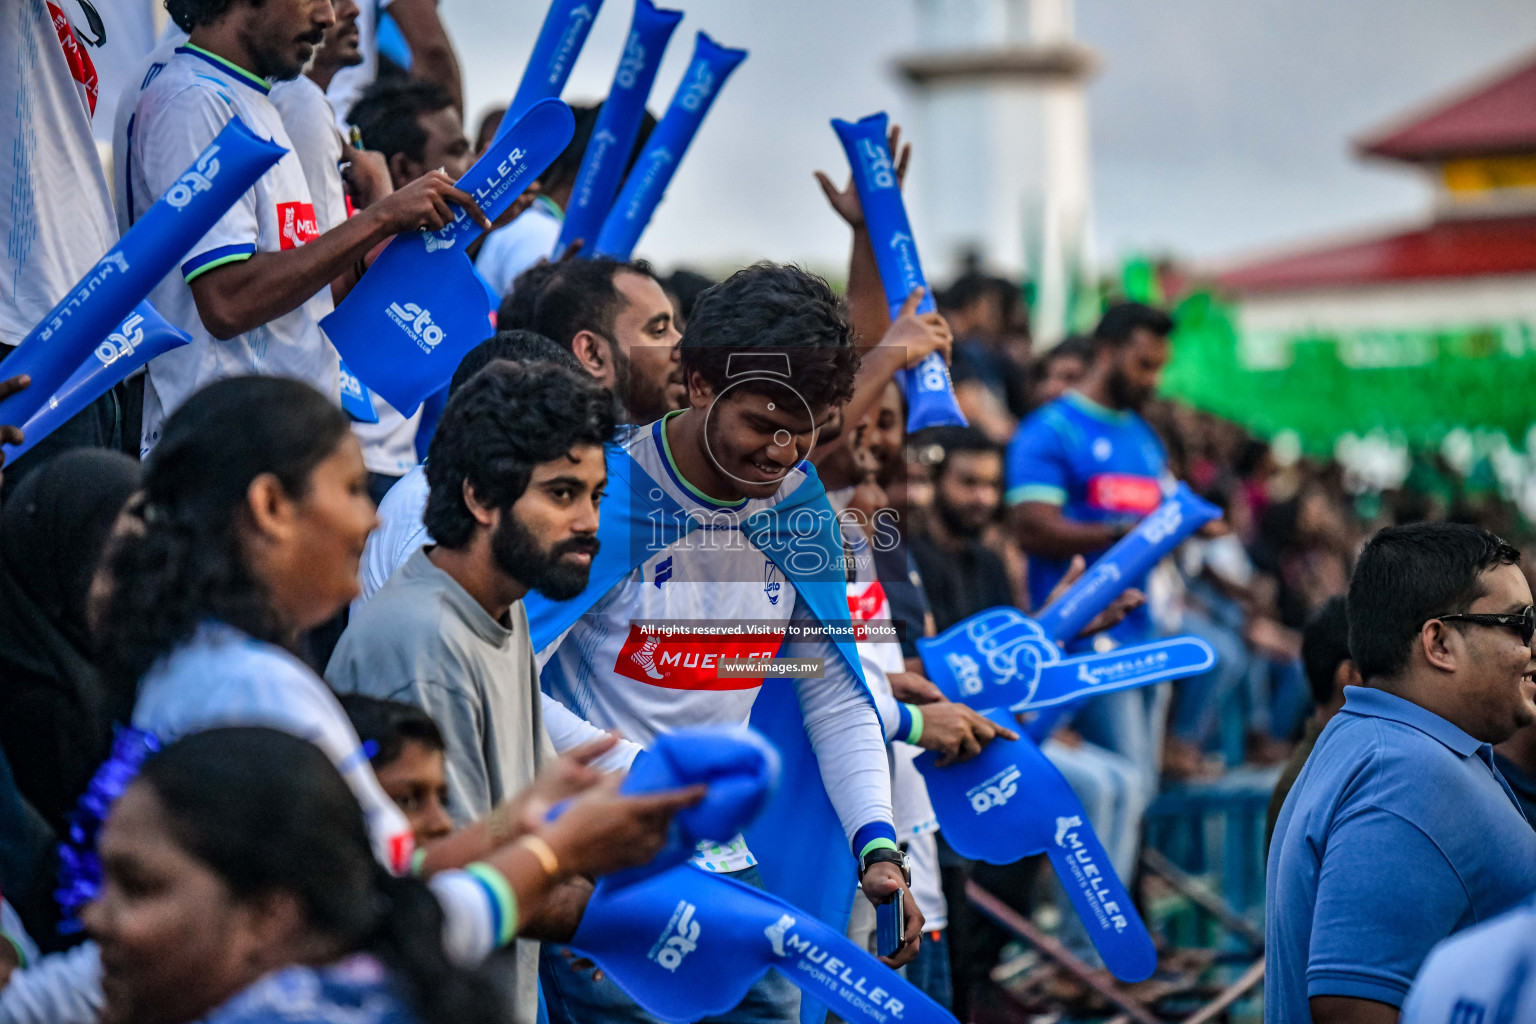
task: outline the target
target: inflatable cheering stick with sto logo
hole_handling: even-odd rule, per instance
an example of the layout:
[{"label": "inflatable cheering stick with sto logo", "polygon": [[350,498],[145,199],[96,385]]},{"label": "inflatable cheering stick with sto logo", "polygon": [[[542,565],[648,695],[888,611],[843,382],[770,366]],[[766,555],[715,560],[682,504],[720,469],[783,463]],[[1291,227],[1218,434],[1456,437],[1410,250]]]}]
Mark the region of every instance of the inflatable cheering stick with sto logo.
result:
[{"label": "inflatable cheering stick with sto logo", "polygon": [[282,147],[256,136],[238,117],[233,118],[168,190],[70,291],[5,360],[3,377],[30,374],[32,385],[0,403],[0,423],[21,425],[39,412],[92,357],[92,351],[123,323],[136,307],[237,200],[287,151]]},{"label": "inflatable cheering stick with sto logo", "polygon": [[748,56],[748,51],[720,46],[704,33],[699,31],[692,60],[664,116],[653,131],[605,219],[590,254],[622,261],[628,260],[705,117],[731,72]]},{"label": "inflatable cheering stick with sto logo", "polygon": [[[426,397],[447,383],[464,354],[491,335],[492,296],[463,251],[482,231],[463,208],[454,207],[455,219],[437,232],[418,231],[395,236],[335,311],[320,323],[352,373],[365,385],[399,411],[414,410]],[[498,139],[456,184],[475,198],[492,221],[561,153],[574,134],[574,119],[569,107],[555,98],[535,104],[509,132]]]},{"label": "inflatable cheering stick with sto logo", "polygon": [[637,0],[628,37],[607,96],[602,105],[576,177],[554,254],[562,253],[577,240],[594,243],[617,192],[644,115],[646,103],[668,41],[683,16],[682,12],[657,8],[650,0]]},{"label": "inflatable cheering stick with sto logo", "polygon": [[5,459],[8,463],[21,456],[120,381],[155,357],[190,342],[189,335],[165,321],[145,299],[93,351],[85,361],[22,427],[26,439],[21,445],[4,447]]},{"label": "inflatable cheering stick with sto logo", "polygon": [[553,0],[541,28],[518,88],[498,128],[496,138],[503,136],[538,102],[560,96],[604,0]]},{"label": "inflatable cheering stick with sto logo", "polygon": [[[848,158],[892,318],[896,317],[913,288],[925,288],[917,313],[934,312],[937,304],[924,276],[888,145],[888,117],[883,111],[853,123],[834,119],[832,123]],[[967,424],[955,398],[947,366],[939,353],[933,353],[916,367],[905,371],[905,388],[909,409],[907,431],[913,432],[931,427]]]},{"label": "inflatable cheering stick with sto logo", "polygon": [[[1200,640],[1185,637],[1117,649],[1104,655],[1064,660],[1057,643],[1072,639],[1127,587],[1220,511],[1180,484],[1178,491],[1100,558],[1090,570],[1033,622],[1012,609],[993,609],[968,619],[932,641],[918,641],[926,672],[949,696],[977,707],[1005,705],[1026,710],[1057,707],[1092,695],[1192,674],[1214,665],[1214,653]],[[1009,863],[1033,853],[1047,852],[1106,966],[1121,980],[1142,980],[1155,968],[1155,949],[1076,797],[1059,772],[1027,736],[1017,741],[994,740],[975,759],[940,769],[932,752],[916,759],[947,840],[962,855],[995,863]],[[989,718],[1010,726],[1012,716],[989,709]]]},{"label": "inflatable cheering stick with sto logo", "polygon": [[837,931],[784,900],[730,878],[684,864],[641,883],[605,896],[601,884],[588,905],[571,946],[595,962],[642,1008],[666,1022],[689,1022],[729,1012],[769,969],[775,969],[812,998],[853,1024],[954,1024],[955,1018],[905,979]]}]

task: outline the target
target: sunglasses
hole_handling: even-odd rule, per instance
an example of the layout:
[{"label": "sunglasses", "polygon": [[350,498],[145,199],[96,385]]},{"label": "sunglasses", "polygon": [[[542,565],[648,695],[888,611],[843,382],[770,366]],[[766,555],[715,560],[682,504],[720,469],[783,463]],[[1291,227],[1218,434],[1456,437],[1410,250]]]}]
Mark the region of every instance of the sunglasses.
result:
[{"label": "sunglasses", "polygon": [[1536,636],[1536,607],[1528,606],[1522,612],[1511,614],[1471,613],[1449,614],[1432,617],[1429,621],[1463,621],[1486,626],[1505,628],[1515,631],[1528,647]]}]

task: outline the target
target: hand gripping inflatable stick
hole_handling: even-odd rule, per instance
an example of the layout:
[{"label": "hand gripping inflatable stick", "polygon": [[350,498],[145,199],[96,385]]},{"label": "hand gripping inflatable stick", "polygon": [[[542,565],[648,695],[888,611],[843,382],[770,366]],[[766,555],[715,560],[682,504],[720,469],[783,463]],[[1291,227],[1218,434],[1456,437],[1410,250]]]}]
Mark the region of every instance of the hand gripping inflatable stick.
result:
[{"label": "hand gripping inflatable stick", "polygon": [[645,104],[672,32],[683,17],[682,12],[657,8],[650,0],[637,0],[628,37],[607,97],[604,101],[578,171],[553,255],[561,253],[578,240],[594,243],[617,192],[645,112]]},{"label": "hand gripping inflatable stick", "polygon": [[[888,117],[883,111],[853,123],[834,119],[832,123],[848,157],[892,318],[896,317],[912,289],[922,286],[926,291],[916,311],[921,314],[936,310],[936,302],[922,271],[888,145]],[[905,371],[905,391],[909,409],[907,429],[911,433],[930,427],[967,424],[954,395],[948,371],[942,356],[934,352],[916,367]]]},{"label": "hand gripping inflatable stick", "polygon": [[496,138],[503,136],[538,102],[560,96],[604,0],[553,0],[541,28],[518,88],[497,130]]},{"label": "hand gripping inflatable stick", "polygon": [[191,342],[190,336],[165,321],[145,299],[93,351],[44,406],[22,425],[25,440],[21,445],[4,447],[5,461],[9,463],[20,457],[120,381],[158,355]]},{"label": "hand gripping inflatable stick", "polygon": [[0,423],[21,425],[38,412],[86,362],[94,348],[107,338],[241,196],[286,152],[285,148],[257,136],[236,116],[144,215],[71,290],[4,361],[4,377],[30,374],[32,385],[0,403]]},{"label": "hand gripping inflatable stick", "polygon": [[[447,383],[464,354],[491,335],[492,299],[463,250],[482,230],[463,209],[455,207],[455,219],[439,231],[402,234],[394,237],[342,303],[320,324],[357,379],[399,411],[414,410],[427,396]],[[492,221],[562,152],[575,131],[571,109],[555,98],[536,103],[456,184],[474,197]]]},{"label": "hand gripping inflatable stick", "polygon": [[701,31],[697,36],[693,58],[667,110],[650,137],[602,224],[590,254],[619,260],[628,260],[699,128],[727,78],[748,55],[747,51],[722,47]]},{"label": "hand gripping inflatable stick", "polygon": [[[993,609],[973,617],[930,641],[918,641],[926,672],[951,697],[982,708],[992,702],[1028,709],[1053,707],[1097,693],[1194,673],[1215,663],[1210,647],[1193,638],[1176,638],[1078,659],[1062,659],[1057,643],[1072,639],[1125,589],[1125,582],[1139,577],[1220,511],[1183,486],[1111,549],[1034,622],[1012,609]],[[916,759],[946,838],[961,855],[1004,864],[1035,853],[1047,852],[1075,908],[1107,967],[1121,980],[1142,980],[1155,968],[1157,953],[1077,798],[1060,773],[1027,736],[1015,741],[994,740],[975,759],[940,770],[931,751]],[[991,709],[988,716],[1007,726],[1010,716]]]}]

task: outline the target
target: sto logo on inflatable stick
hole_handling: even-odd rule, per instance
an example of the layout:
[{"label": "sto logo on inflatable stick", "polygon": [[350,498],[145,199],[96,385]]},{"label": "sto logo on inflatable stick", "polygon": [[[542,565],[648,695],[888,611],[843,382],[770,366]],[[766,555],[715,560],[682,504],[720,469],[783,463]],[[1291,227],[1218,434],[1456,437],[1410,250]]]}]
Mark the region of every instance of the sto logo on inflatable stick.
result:
[{"label": "sto logo on inflatable stick", "polygon": [[579,239],[594,243],[614,199],[645,112],[645,105],[671,34],[683,17],[682,12],[657,8],[650,0],[636,0],[635,12],[627,40],[606,99],[601,108],[575,180],[554,255],[562,252]]},{"label": "sto logo on inflatable stick", "polygon": [[21,456],[116,384],[157,356],[191,342],[189,335],[165,321],[146,299],[141,302],[91,353],[84,362],[47,401],[42,408],[22,425],[24,444],[4,447],[7,464]]},{"label": "sto logo on inflatable stick", "polygon": [[169,189],[69,292],[5,360],[5,377],[30,374],[32,385],[0,403],[0,423],[24,424],[49,401],[102,343],[236,201],[287,151],[282,147],[255,135],[238,117],[233,118]]},{"label": "sto logo on inflatable stick", "polygon": [[[1183,486],[1111,549],[1035,621],[1010,608],[996,608],[975,615],[933,639],[917,642],[927,675],[952,699],[981,709],[1001,724],[1011,725],[1011,716],[995,709],[1004,706],[1022,710],[1054,708],[1098,694],[1195,674],[1214,665],[1214,652],[1198,638],[1179,637],[1078,658],[1064,658],[1058,643],[1072,639],[1125,589],[1125,581],[1138,578],[1219,511]],[[962,855],[995,863],[1009,863],[1034,853],[1047,853],[1102,959],[1118,979],[1133,981],[1149,976],[1157,960],[1151,941],[1077,799],[1063,777],[1027,735],[1016,741],[994,740],[973,760],[941,769],[930,752],[915,762],[927,782],[930,798],[948,841]]]},{"label": "sto logo on inflatable stick", "polygon": [[554,0],[547,13],[518,88],[498,128],[496,138],[503,136],[538,102],[560,96],[604,0]]},{"label": "sto logo on inflatable stick", "polygon": [[[937,306],[923,273],[888,145],[888,117],[883,111],[853,123],[834,119],[832,123],[848,158],[893,320],[914,288],[922,287],[926,290],[916,312],[929,313]],[[909,409],[907,431],[912,432],[936,426],[965,425],[966,421],[955,399],[947,367],[941,355],[935,352],[916,367],[905,371],[905,388]]]},{"label": "sto logo on inflatable stick", "polygon": [[[321,321],[322,328],[360,382],[401,412],[416,409],[423,399],[447,383],[464,354],[491,335],[492,297],[463,250],[482,230],[462,208],[455,208],[455,219],[439,231],[402,234],[393,238],[336,310]],[[474,197],[492,221],[559,155],[574,134],[574,118],[568,106],[555,98],[536,103],[456,184]]]},{"label": "sto logo on inflatable stick", "polygon": [[747,51],[722,47],[701,31],[697,36],[693,58],[665,114],[649,138],[601,227],[590,254],[623,261],[629,258],[704,119],[728,77],[748,55]]}]

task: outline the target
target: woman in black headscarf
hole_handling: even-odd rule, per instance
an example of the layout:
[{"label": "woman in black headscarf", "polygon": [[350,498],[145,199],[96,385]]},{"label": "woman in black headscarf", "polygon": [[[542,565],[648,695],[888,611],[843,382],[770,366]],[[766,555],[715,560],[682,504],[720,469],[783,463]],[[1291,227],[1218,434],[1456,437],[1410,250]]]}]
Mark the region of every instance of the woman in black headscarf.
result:
[{"label": "woman in black headscarf", "polygon": [[111,749],[113,722],[127,722],[134,694],[111,692],[93,665],[86,611],[92,578],[117,518],[139,485],[139,464],[121,453],[100,449],[75,449],[62,454],[26,476],[0,509],[0,743],[22,795],[62,837],[66,832],[66,817]]}]

